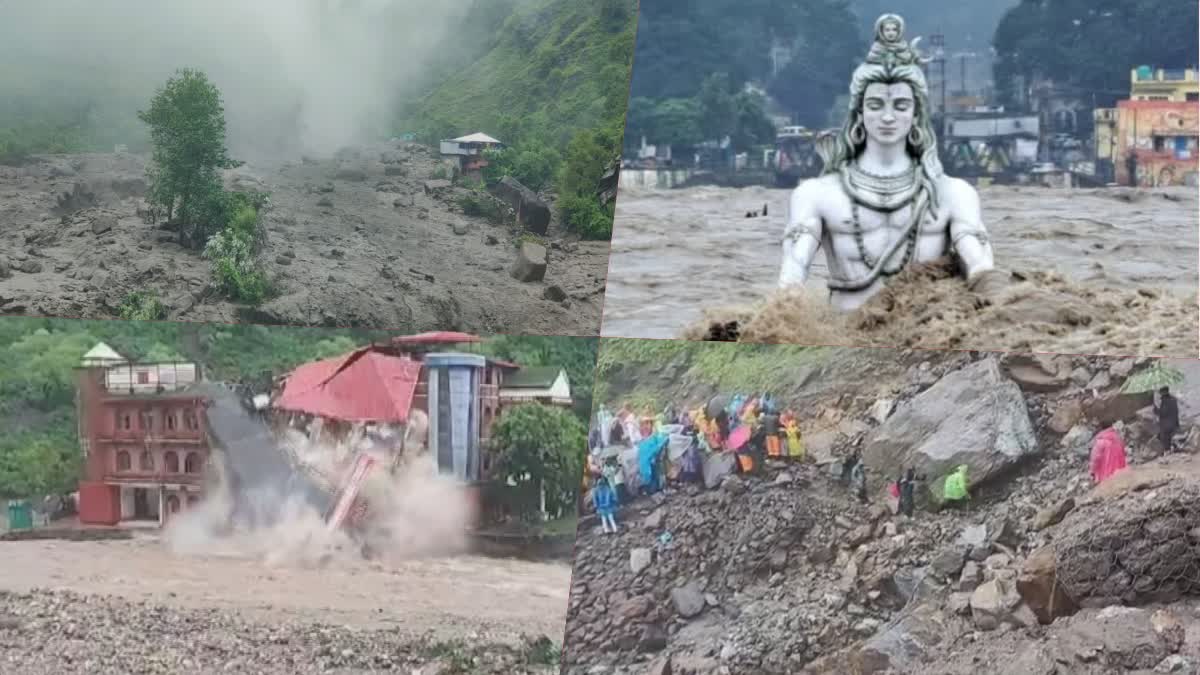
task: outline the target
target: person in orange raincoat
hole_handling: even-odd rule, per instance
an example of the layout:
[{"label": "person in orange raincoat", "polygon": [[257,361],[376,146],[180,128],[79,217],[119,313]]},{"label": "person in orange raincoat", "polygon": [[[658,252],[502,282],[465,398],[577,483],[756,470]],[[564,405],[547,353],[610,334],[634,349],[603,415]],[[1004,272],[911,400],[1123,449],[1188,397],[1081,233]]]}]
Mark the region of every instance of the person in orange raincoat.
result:
[{"label": "person in orange raincoat", "polygon": [[1118,423],[1102,431],[1095,437],[1090,458],[1090,470],[1093,480],[1097,483],[1101,482],[1127,466],[1126,447],[1121,436],[1122,424]]}]

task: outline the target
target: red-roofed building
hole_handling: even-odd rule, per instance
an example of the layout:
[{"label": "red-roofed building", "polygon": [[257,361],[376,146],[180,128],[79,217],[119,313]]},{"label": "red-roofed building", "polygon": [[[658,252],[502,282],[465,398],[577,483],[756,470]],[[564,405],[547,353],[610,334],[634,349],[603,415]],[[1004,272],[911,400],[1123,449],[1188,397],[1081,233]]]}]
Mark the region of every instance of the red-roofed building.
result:
[{"label": "red-roofed building", "polygon": [[407,421],[422,370],[420,362],[407,357],[390,355],[367,347],[342,356],[302,365],[290,374],[280,395],[274,403],[276,409],[353,423],[403,424]]}]

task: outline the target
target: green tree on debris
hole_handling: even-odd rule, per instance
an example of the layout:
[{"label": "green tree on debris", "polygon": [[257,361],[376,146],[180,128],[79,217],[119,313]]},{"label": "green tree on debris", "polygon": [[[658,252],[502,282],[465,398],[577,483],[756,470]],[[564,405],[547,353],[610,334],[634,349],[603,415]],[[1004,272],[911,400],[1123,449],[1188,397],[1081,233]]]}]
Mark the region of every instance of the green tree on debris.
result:
[{"label": "green tree on debris", "polygon": [[586,430],[578,417],[565,409],[527,403],[505,411],[493,429],[492,442],[500,454],[497,480],[515,484],[522,515],[527,518],[537,517],[539,511],[540,491],[544,490],[546,511],[551,514],[573,510],[582,468],[580,448],[586,443]]},{"label": "green tree on debris", "polygon": [[151,101],[149,109],[138,113],[139,119],[149,126],[153,148],[152,163],[148,170],[150,203],[162,211],[168,221],[177,225],[182,244],[202,247],[209,236],[225,225],[225,207],[218,170],[236,166],[227,153],[225,146],[226,127],[220,92],[204,73],[197,70],[184,69],[168,80]]}]

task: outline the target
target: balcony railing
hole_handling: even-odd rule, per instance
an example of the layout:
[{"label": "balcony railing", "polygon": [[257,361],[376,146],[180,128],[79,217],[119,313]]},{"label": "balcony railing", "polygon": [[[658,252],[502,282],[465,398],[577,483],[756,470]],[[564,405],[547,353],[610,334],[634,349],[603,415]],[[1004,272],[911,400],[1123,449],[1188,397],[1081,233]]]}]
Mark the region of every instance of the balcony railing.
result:
[{"label": "balcony railing", "polygon": [[157,471],[129,470],[125,471],[110,471],[104,475],[103,480],[107,482],[142,482],[176,484],[202,485],[204,478],[202,473],[192,473]]},{"label": "balcony railing", "polygon": [[117,441],[141,444],[178,443],[192,445],[198,445],[204,443],[204,433],[199,430],[177,430],[153,432],[149,433],[140,429],[117,429],[108,434],[101,434],[99,440],[108,442]]}]

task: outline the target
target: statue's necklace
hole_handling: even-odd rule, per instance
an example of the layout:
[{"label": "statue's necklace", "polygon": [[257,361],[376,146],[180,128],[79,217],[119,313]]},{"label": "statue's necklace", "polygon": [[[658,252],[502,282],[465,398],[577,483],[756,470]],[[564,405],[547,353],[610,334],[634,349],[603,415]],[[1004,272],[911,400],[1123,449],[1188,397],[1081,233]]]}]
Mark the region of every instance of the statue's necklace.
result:
[{"label": "statue's necklace", "polygon": [[885,227],[890,227],[893,213],[912,203],[920,189],[915,164],[903,173],[892,176],[880,176],[863,170],[850,163],[841,173],[843,186],[851,202],[853,233],[857,248],[864,263],[870,270],[880,267],[879,272],[882,276],[889,277],[896,275],[907,266],[915,252],[920,219],[925,209],[915,209],[913,216],[914,221],[907,229],[904,256],[896,269],[881,268],[885,261],[874,259],[866,249],[859,209],[861,205],[881,213],[885,220]]},{"label": "statue's necklace", "polygon": [[912,201],[920,187],[915,165],[902,173],[891,176],[881,176],[864,171],[852,163],[842,173],[843,186],[851,199],[873,210],[888,213],[901,209]]}]

